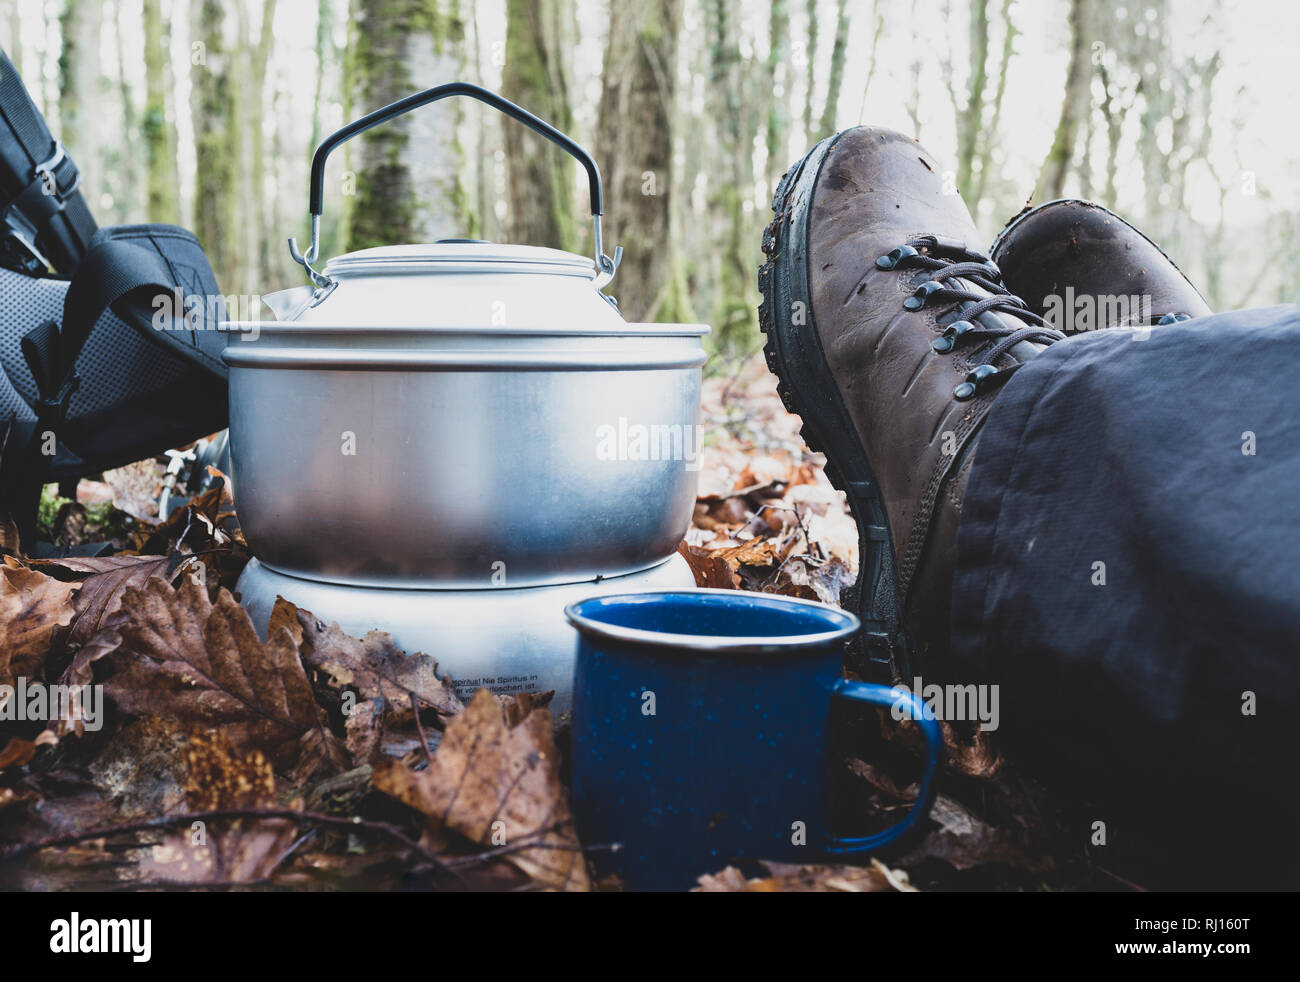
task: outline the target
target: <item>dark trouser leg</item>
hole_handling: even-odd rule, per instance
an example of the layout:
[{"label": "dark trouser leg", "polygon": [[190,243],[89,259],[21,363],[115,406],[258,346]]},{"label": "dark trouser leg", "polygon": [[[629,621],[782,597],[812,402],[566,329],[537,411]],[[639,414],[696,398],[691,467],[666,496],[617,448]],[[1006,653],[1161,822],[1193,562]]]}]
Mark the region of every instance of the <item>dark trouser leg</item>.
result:
[{"label": "dark trouser leg", "polygon": [[1104,331],[1051,347],[1022,369],[1000,396],[986,423],[963,506],[953,598],[953,653],[957,675],[1000,685],[1000,738],[1009,754],[1029,764],[1051,787],[1091,802],[1084,811],[1105,823],[1106,845],[1091,850],[1099,863],[1159,885],[1300,887],[1300,484],[1300,308],[1291,306],[1222,314],[1143,333]]}]

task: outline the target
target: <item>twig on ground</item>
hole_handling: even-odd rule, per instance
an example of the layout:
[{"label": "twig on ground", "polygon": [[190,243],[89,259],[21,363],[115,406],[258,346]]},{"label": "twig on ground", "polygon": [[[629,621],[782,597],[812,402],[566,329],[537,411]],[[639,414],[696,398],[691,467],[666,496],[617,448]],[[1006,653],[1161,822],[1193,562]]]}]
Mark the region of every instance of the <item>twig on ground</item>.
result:
[{"label": "twig on ground", "polygon": [[286,808],[229,808],[160,816],[53,836],[0,848],[0,856],[7,860],[18,858],[33,852],[101,838],[105,839],[123,835],[204,821],[244,818],[283,819],[357,831],[366,831],[383,835],[399,843],[449,875],[457,876],[441,858],[391,824],[355,817],[346,817]]},{"label": "twig on ground", "polygon": [[433,762],[432,754],[429,748],[426,735],[419,714],[419,706],[417,697],[415,691],[407,691],[411,701],[415,725],[417,732],[424,754],[426,762],[426,767],[432,766]]}]

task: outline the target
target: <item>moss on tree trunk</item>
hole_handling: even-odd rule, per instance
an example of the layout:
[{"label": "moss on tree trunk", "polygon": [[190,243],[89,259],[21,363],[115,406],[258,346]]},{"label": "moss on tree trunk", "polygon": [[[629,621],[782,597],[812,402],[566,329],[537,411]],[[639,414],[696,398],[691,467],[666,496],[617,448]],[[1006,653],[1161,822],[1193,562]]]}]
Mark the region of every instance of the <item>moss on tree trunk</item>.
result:
[{"label": "moss on tree trunk", "polygon": [[[568,35],[574,30],[570,0],[506,0],[507,28],[502,85],[503,95],[568,134],[574,127],[569,100],[569,86],[563,60],[569,56]],[[510,121],[504,129],[507,164],[509,172],[510,234],[514,241],[575,251],[581,238],[575,209],[574,174],[578,163],[540,136]]]},{"label": "moss on tree trunk", "polygon": [[[357,249],[459,234],[466,193],[460,186],[462,157],[453,132],[458,106],[442,101],[376,127],[357,137],[355,195],[349,223],[349,247]],[[460,75],[464,32],[458,6],[431,0],[358,0],[354,8],[351,60],[348,66],[353,96],[352,115],[366,114],[423,88],[453,80]]]},{"label": "moss on tree trunk", "polygon": [[605,179],[607,251],[620,244],[626,251],[613,291],[625,316],[631,320],[655,319],[667,299],[674,251],[670,232],[677,193],[673,153],[675,126],[677,40],[680,24],[682,0],[648,0],[640,4],[615,4],[611,9],[610,34],[604,65],[597,152]]},{"label": "moss on tree trunk", "polygon": [[143,0],[144,49],[146,82],[146,100],[141,124],[144,140],[147,170],[147,212],[149,222],[176,223],[179,217],[175,124],[168,116],[167,30],[162,15],[160,0]]}]

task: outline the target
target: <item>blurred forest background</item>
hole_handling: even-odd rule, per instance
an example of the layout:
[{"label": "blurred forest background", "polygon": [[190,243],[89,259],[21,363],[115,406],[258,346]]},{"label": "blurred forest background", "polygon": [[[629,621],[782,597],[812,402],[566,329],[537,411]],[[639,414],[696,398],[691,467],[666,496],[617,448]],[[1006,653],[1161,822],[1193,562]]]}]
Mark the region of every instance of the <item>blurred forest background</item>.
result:
[{"label": "blurred forest background", "polygon": [[[1300,5],[1228,0],[357,0],[0,0],[0,40],[81,169],[83,190],[100,224],[171,221],[196,230],[227,293],[258,294],[302,282],[284,239],[305,234],[310,151],[332,128],[413,91],[460,78],[491,87],[568,132],[595,154],[606,180],[606,251],[622,244],[626,258],[612,289],[629,319],[706,321],[714,327],[715,365],[755,352],[759,240],[776,180],[810,144],[844,127],[867,121],[909,131],[944,161],[986,237],[1026,203],[1067,195],[1094,197],[1128,217],[1165,247],[1218,309],[1300,300],[1300,279],[1283,261],[1300,253],[1300,136],[1295,125],[1292,68],[1300,35]],[[591,250],[585,183],[578,164],[476,102],[458,100],[427,108],[355,140],[331,161],[326,187],[323,255],[380,244],[462,236]]]}]

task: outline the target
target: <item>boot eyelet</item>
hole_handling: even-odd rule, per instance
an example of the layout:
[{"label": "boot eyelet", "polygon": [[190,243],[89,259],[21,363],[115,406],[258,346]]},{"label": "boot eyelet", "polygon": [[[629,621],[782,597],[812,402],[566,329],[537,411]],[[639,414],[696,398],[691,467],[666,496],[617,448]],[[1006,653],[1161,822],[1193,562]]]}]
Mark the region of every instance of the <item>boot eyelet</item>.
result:
[{"label": "boot eyelet", "polygon": [[905,258],[918,255],[917,250],[910,246],[904,245],[894,249],[889,253],[878,258],[874,264],[881,270],[891,270],[897,267],[898,263]]},{"label": "boot eyelet", "polygon": [[975,367],[969,372],[965,380],[957,385],[952,393],[956,401],[968,401],[988,388],[987,380],[998,374],[998,369],[991,365],[983,364]]},{"label": "boot eyelet", "polygon": [[918,311],[924,308],[929,297],[936,292],[943,289],[943,283],[931,280],[927,280],[919,285],[912,296],[907,298],[902,306],[909,311]]},{"label": "boot eyelet", "polygon": [[963,335],[976,327],[973,323],[963,320],[959,320],[948,326],[941,337],[934,339],[931,344],[933,350],[939,353],[946,353],[952,351],[956,345],[956,341]]}]

